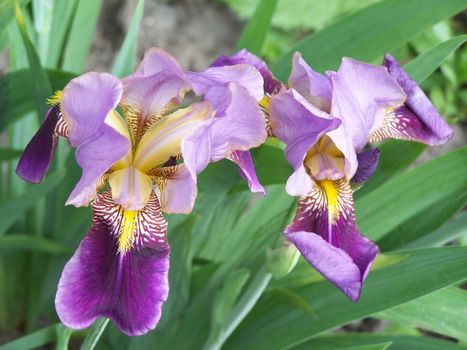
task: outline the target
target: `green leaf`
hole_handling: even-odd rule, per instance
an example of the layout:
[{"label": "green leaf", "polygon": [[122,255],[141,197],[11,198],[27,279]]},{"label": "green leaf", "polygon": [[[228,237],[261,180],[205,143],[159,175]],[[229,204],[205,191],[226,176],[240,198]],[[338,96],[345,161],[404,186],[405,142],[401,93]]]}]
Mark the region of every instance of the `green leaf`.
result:
[{"label": "green leaf", "polygon": [[0,161],[5,161],[15,159],[21,156],[22,152],[23,151],[19,150],[8,148],[0,148]]},{"label": "green leaf", "polygon": [[91,327],[90,331],[86,337],[85,338],[82,345],[81,344],[80,350],[93,350],[97,344],[105,329],[109,322],[109,319],[105,318],[98,318]]},{"label": "green leaf", "polygon": [[467,147],[463,147],[418,167],[387,182],[360,200],[356,202],[356,209],[359,226],[362,232],[373,240],[379,240],[403,223],[419,215],[424,215],[424,211],[438,204],[465,196],[467,185],[465,178],[467,171]]},{"label": "green leaf", "polygon": [[44,345],[51,343],[55,341],[57,336],[57,332],[61,326],[61,324],[56,324],[45,328],[38,331],[27,335],[0,346],[0,350],[21,350],[36,349]]},{"label": "green leaf", "polygon": [[459,193],[454,193],[445,200],[440,202],[436,202],[429,206],[424,208],[423,213],[423,220],[420,220],[421,214],[419,213],[413,216],[399,225],[388,234],[378,241],[379,248],[383,251],[393,250],[410,242],[418,239],[438,228],[441,226],[460,210],[464,207],[467,202],[467,188],[459,188]]},{"label": "green leaf", "polygon": [[33,90],[35,98],[35,105],[38,115],[41,121],[48,108],[46,101],[52,92],[51,85],[49,80],[47,74],[42,67],[40,59],[32,42],[29,37],[26,29],[25,22],[21,9],[18,4],[16,8],[16,19],[26,51],[28,59],[31,75],[31,81],[28,82],[33,86]]},{"label": "green leaf", "polygon": [[75,15],[71,27],[70,32],[65,49],[62,67],[65,70],[80,73],[85,69],[86,61],[90,50],[100,11],[101,10],[102,0],[80,0],[78,3]]},{"label": "green leaf", "polygon": [[248,22],[237,44],[237,50],[244,48],[257,55],[261,55],[264,44],[271,21],[273,15],[277,4],[277,0],[261,0],[258,4],[252,17]]},{"label": "green leaf", "polygon": [[459,350],[465,348],[454,343],[440,339],[429,337],[398,335],[363,333],[358,334],[336,334],[317,337],[301,344],[287,349],[300,350],[322,350],[350,348],[363,349],[364,346],[387,343],[391,343],[390,350],[406,350],[410,349],[417,350]]},{"label": "green leaf", "polygon": [[436,230],[418,238],[404,245],[401,245],[400,249],[406,249],[423,248],[435,246],[440,246],[445,244],[449,242],[462,235],[467,234],[467,212],[464,211],[451,221],[447,223],[440,227]]},{"label": "green leaf", "polygon": [[113,65],[112,72],[115,76],[122,77],[128,75],[132,72],[136,66],[137,40],[138,32],[144,9],[144,0],[139,0],[136,6],[132,20],[129,29],[122,45]]},{"label": "green leaf", "polygon": [[420,55],[407,64],[403,67],[408,71],[412,78],[419,82],[423,81],[435,71],[445,59],[464,43],[467,41],[467,34],[455,37],[436,46]]},{"label": "green leaf", "polygon": [[75,0],[60,1],[54,0],[53,14],[50,34],[46,64],[47,67],[57,67],[63,50],[66,37],[71,25],[72,20],[74,16],[78,2]]},{"label": "green leaf", "polygon": [[[34,74],[29,70],[18,70],[0,77],[0,104],[3,108],[0,108],[0,131],[4,130],[7,126],[15,122],[22,117],[35,108],[35,92],[33,84],[30,83],[34,78]],[[63,88],[75,75],[67,72],[55,70],[45,70],[50,80],[53,90],[58,90]]]},{"label": "green leaf", "polygon": [[241,269],[230,272],[226,277],[224,284],[216,294],[213,304],[212,313],[210,335],[203,349],[219,349],[222,344],[221,337],[221,333],[223,329],[223,324],[231,312],[242,290],[250,276],[250,271],[247,269]]},{"label": "green leaf", "polygon": [[368,182],[357,191],[355,193],[354,198],[356,201],[381,186],[385,182],[391,178],[403,172],[426,148],[426,146],[420,143],[403,141],[401,140],[394,140],[386,140],[379,145],[380,155],[379,163],[375,172]]},{"label": "green leaf", "polygon": [[24,234],[13,233],[0,236],[0,253],[15,253],[18,251],[26,251],[50,254],[69,254],[73,252],[71,248],[61,242],[43,237]]},{"label": "green leaf", "polygon": [[402,46],[418,33],[442,20],[450,17],[464,10],[467,5],[467,0],[440,1],[436,0],[384,0],[368,7],[317,33],[306,38],[286,54],[274,65],[272,69],[276,76],[282,80],[286,80],[290,71],[292,54],[296,51],[302,52],[304,59],[312,65],[316,70],[321,71],[328,69],[336,69],[343,56],[349,56],[356,59],[366,61],[373,61],[385,53],[392,51]]},{"label": "green leaf", "polygon": [[0,0],[0,34],[2,34],[8,26],[9,23],[14,19],[15,13],[15,7],[18,2],[19,4],[20,5],[25,5],[31,0],[20,0],[22,1],[14,0]]},{"label": "green leaf", "polygon": [[[205,345],[204,348],[212,350],[217,349],[221,349],[224,343],[240,323],[247,315],[254,306],[263,293],[271,278],[271,274],[267,272],[263,266],[257,272],[252,280],[249,284],[241,298],[231,310],[225,310],[225,316],[220,321],[211,328],[211,332]],[[216,312],[216,303],[214,306],[214,312]],[[212,321],[216,322],[214,316]]]},{"label": "green leaf", "polygon": [[25,215],[26,211],[33,207],[41,199],[57,187],[63,179],[65,175],[65,171],[59,171],[49,175],[41,184],[31,184],[27,190],[26,193],[5,203],[0,209],[0,235],[6,232],[10,226]]},{"label": "green leaf", "polygon": [[464,342],[467,342],[467,335],[465,331],[467,328],[467,292],[457,287],[453,287],[440,290],[404,304],[377,314],[376,317],[411,325],[456,338]]},{"label": "green leaf", "polygon": [[319,333],[336,327],[356,319],[362,318],[387,309],[467,279],[467,247],[443,247],[429,249],[404,252],[405,258],[394,264],[374,271],[370,273],[365,283],[360,301],[356,303],[349,301],[337,288],[327,281],[318,282],[293,290],[309,303],[315,312],[315,317],[300,309],[292,308],[288,305],[278,303],[276,298],[269,296],[264,297],[256,306],[235,332],[226,344],[225,349],[282,349],[307,340]]}]

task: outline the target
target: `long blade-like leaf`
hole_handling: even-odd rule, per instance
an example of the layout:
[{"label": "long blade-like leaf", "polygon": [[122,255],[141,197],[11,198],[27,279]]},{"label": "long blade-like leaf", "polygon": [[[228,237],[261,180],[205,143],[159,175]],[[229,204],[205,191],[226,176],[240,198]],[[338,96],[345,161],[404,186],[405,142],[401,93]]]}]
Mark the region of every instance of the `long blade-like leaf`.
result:
[{"label": "long blade-like leaf", "polygon": [[415,250],[399,255],[387,255],[403,259],[384,268],[378,269],[369,274],[359,303],[350,302],[337,288],[326,281],[311,284],[293,290],[309,303],[314,311],[313,316],[301,309],[296,309],[287,304],[278,303],[274,297],[266,297],[257,305],[229,340],[226,345],[225,349],[282,349],[307,340],[320,332],[339,326],[349,321],[364,317],[403,303],[467,279],[467,247],[444,247],[421,250]]},{"label": "long blade-like leaf", "polygon": [[304,59],[319,71],[337,68],[343,55],[366,61],[373,61],[386,52],[392,51],[402,46],[416,34],[444,19],[454,15],[467,7],[467,0],[440,1],[436,0],[384,0],[366,8],[323,30],[305,39],[280,59],[273,67],[273,72],[281,79],[286,79],[290,70],[292,53],[296,51],[302,52]]},{"label": "long blade-like leaf", "polygon": [[136,7],[129,29],[122,45],[113,65],[112,72],[115,75],[121,77],[125,76],[131,73],[134,69],[136,65],[137,40],[138,32],[143,13],[144,7],[144,0],[139,0]]},{"label": "long blade-like leaf", "polygon": [[268,30],[277,4],[277,0],[261,0],[258,4],[254,13],[247,24],[237,44],[237,49],[245,48],[257,55],[261,55]]}]

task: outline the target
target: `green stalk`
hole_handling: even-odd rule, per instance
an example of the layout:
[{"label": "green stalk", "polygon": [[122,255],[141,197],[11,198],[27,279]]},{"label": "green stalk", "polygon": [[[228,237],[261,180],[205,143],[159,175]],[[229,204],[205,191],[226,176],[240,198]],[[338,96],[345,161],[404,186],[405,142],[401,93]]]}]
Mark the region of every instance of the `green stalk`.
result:
[{"label": "green stalk", "polygon": [[90,332],[86,337],[80,349],[81,350],[90,350],[94,349],[97,344],[107,325],[110,319],[102,318],[94,322]]}]

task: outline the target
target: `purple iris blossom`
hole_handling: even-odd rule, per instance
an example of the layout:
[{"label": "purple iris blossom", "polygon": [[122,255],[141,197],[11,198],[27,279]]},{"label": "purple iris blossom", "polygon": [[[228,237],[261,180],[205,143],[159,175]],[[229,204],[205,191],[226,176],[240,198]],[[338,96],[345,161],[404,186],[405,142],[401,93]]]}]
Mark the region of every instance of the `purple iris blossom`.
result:
[{"label": "purple iris blossom", "polygon": [[[263,79],[259,71],[253,66],[246,64],[234,64],[234,65],[210,67],[199,73],[190,72],[189,76],[195,93],[211,103],[216,111],[216,115],[212,122],[192,135],[185,143],[185,153],[191,152],[191,155],[186,154],[185,161],[188,167],[204,168],[211,161],[227,158],[237,164],[240,174],[248,183],[250,191],[265,194],[265,190],[258,180],[249,149],[261,145],[267,138],[266,121],[260,107],[259,102],[264,98]],[[229,127],[237,131],[227,136]],[[195,145],[204,152],[195,151]]]},{"label": "purple iris blossom", "polygon": [[[168,294],[169,247],[166,238],[167,223],[162,213],[190,213],[197,195],[196,176],[207,165],[203,160],[214,161],[229,155],[232,149],[246,150],[263,142],[266,136],[264,120],[255,101],[247,89],[238,84],[220,84],[224,93],[223,100],[215,107],[210,99],[193,103],[185,108],[178,107],[186,92],[192,88],[192,82],[175,59],[163,50],[155,48],[149,50],[135,73],[121,81],[109,74],[90,72],[70,81],[61,93],[57,94],[42,126],[26,148],[16,171],[23,179],[39,183],[53,158],[58,136],[65,137],[76,150],[76,159],[82,170],[82,175],[66,203],[81,207],[92,202],[93,216],[92,227],[63,271],[56,297],[56,308],[61,321],[69,327],[80,329],[90,326],[97,317],[109,317],[126,335],[141,335],[155,328],[161,316],[162,308]],[[256,118],[253,122],[242,119],[241,110],[249,111]],[[261,76],[256,72],[259,78],[255,85],[262,85]],[[118,106],[123,113],[123,117],[117,110]]]},{"label": "purple iris blossom", "polygon": [[[362,185],[375,171],[379,157],[379,150],[365,148],[369,142],[378,141],[389,137],[423,142],[431,145],[446,142],[452,135],[452,131],[414,81],[408,76],[391,56],[387,55],[385,59],[385,67],[379,67],[344,58],[338,72],[329,72],[325,76],[310,68],[297,52],[293,58],[292,71],[287,84],[292,88],[271,98],[270,115],[273,133],[287,144],[286,157],[295,169],[287,182],[286,189],[289,194],[301,197],[295,218],[285,231],[285,235],[297,248],[308,262],[352,300],[358,301],[363,283],[379,250],[375,244],[360,234],[356,225],[353,200],[353,185]],[[303,126],[307,120],[316,117],[339,120],[341,124],[322,135],[304,134]]]}]

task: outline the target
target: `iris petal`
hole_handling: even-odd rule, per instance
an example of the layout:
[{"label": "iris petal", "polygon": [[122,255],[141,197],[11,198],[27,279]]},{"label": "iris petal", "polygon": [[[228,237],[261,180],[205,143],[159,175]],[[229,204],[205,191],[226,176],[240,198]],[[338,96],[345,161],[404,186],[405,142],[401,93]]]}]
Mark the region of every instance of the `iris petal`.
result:
[{"label": "iris petal", "polygon": [[333,182],[325,180],[329,182],[316,185],[306,198],[301,199],[294,221],[285,229],[285,235],[293,243],[308,262],[325,277],[338,287],[347,297],[354,301],[359,301],[362,285],[379,250],[375,244],[360,234],[356,226],[352,193],[349,184],[343,180]]},{"label": "iris petal", "polygon": [[[303,99],[299,101],[293,90],[280,92],[272,98],[270,104],[270,116],[272,131],[277,137],[287,145],[285,152],[285,156],[294,169],[294,173],[290,177],[285,188],[290,195],[306,196],[313,186],[312,180],[306,171],[304,164],[305,156],[310,149],[319,139],[323,135],[339,126],[340,120],[330,118],[327,114],[310,105]],[[304,105],[308,104],[308,108]]]},{"label": "iris petal", "polygon": [[180,153],[182,140],[194,132],[200,125],[213,118],[213,112],[209,103],[205,102],[198,102],[185,109],[180,109],[156,122],[145,134],[141,140],[135,152],[134,161],[134,166],[143,172],[147,172],[157,166],[165,163],[171,156],[175,156]]},{"label": "iris petal", "polygon": [[60,280],[55,301],[57,312],[62,322],[70,328],[82,329],[90,326],[97,317],[109,317],[126,335],[141,335],[155,328],[161,316],[161,310],[168,294],[169,248],[165,238],[166,223],[160,213],[160,208],[154,195],[147,207],[139,214],[135,247],[127,253],[119,252],[115,233],[121,221],[122,210],[113,203],[108,192],[98,197],[93,205],[94,214],[92,227],[74,255],[66,265]]},{"label": "iris petal", "polygon": [[193,177],[196,178],[196,174],[205,168],[209,162],[214,162],[230,156],[235,151],[245,151],[258,146],[263,143],[267,136],[265,120],[258,105],[245,88],[235,83],[231,83],[226,91],[226,95],[221,107],[222,113],[218,111],[215,118],[201,127],[195,132],[184,140],[182,144],[182,154],[185,162]]},{"label": "iris petal", "polygon": [[58,139],[55,133],[56,126],[58,122],[60,113],[59,106],[53,106],[47,113],[43,123],[26,147],[23,153],[16,169],[16,173],[24,180],[29,182],[36,183],[41,182],[47,171],[53,159],[58,142]]},{"label": "iris petal", "polygon": [[329,78],[313,70],[303,59],[300,53],[296,52],[293,57],[292,62],[292,70],[288,80],[288,85],[296,90],[309,102],[319,109],[328,112],[330,111],[332,92],[331,82]]},{"label": "iris petal", "polygon": [[407,95],[407,99],[405,103],[405,107],[396,109],[387,114],[387,118],[380,130],[376,131],[379,135],[378,140],[385,134],[389,137],[418,141],[431,145],[439,145],[444,143],[453,137],[454,133],[416,82],[408,75],[391,55],[387,54],[384,60],[384,64],[387,68],[390,74],[402,88]]}]

